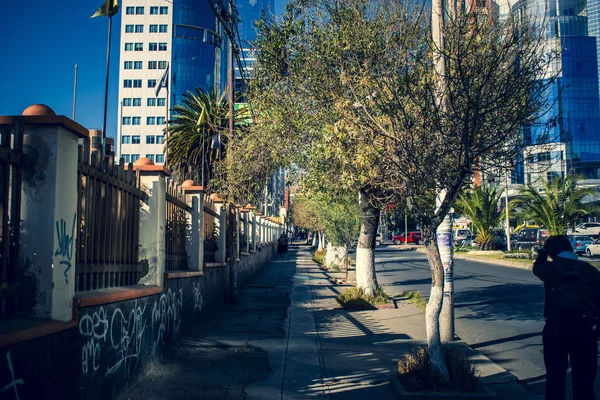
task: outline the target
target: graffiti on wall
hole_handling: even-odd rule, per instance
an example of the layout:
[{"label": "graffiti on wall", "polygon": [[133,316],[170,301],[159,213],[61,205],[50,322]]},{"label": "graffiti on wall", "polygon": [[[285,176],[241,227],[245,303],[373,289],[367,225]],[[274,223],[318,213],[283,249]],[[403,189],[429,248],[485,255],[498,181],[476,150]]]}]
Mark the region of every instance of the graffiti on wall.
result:
[{"label": "graffiti on wall", "polygon": [[166,343],[169,333],[175,338],[179,333],[181,321],[181,308],[183,304],[183,296],[182,289],[174,293],[170,288],[168,291],[160,296],[160,298],[154,305],[152,312],[152,328],[155,335],[157,345]]},{"label": "graffiti on wall", "polygon": [[24,380],[16,377],[10,351],[7,351],[6,356],[11,382],[7,384],[0,389],[0,393],[4,394],[6,392],[10,393],[11,392],[13,393],[15,398],[18,400],[20,399],[18,390],[18,386],[24,384]]},{"label": "graffiti on wall", "polygon": [[[171,338],[175,338],[180,334],[183,300],[183,289],[175,291],[169,289],[153,302],[142,302],[136,299],[130,311],[123,305],[119,307],[102,306],[91,312],[79,316],[79,334],[85,339],[81,349],[81,371],[84,376],[92,376],[100,374],[106,377],[116,373],[122,373],[125,378],[132,376],[136,370],[144,349],[144,343],[151,343],[155,350],[159,350]],[[202,310],[203,302],[200,285],[192,285],[192,292],[190,298],[194,298],[194,309]],[[148,328],[152,328],[153,337],[144,340],[145,335],[149,332]]]},{"label": "graffiti on wall", "polygon": [[193,296],[194,302],[194,309],[198,309],[201,312],[204,304],[203,302],[203,298],[200,289],[200,284],[198,281],[198,284],[192,283]]},{"label": "graffiti on wall", "polygon": [[68,273],[72,266],[72,259],[74,251],[74,238],[76,222],[76,212],[73,217],[73,220],[70,233],[67,229],[67,222],[63,219],[56,221],[56,231],[58,243],[57,248],[54,255],[62,257],[58,265],[65,265],[64,275],[65,277],[65,283],[68,284]]}]

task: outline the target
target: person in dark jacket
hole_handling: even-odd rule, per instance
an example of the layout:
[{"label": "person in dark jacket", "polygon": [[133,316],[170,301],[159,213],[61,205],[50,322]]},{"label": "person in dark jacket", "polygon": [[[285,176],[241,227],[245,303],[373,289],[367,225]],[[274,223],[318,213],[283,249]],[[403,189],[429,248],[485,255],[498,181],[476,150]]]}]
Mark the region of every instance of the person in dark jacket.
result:
[{"label": "person in dark jacket", "polygon": [[282,233],[279,239],[278,240],[278,244],[277,253],[279,254],[280,258],[283,258],[285,254],[288,250],[288,239],[286,235]]},{"label": "person in dark jacket", "polygon": [[[544,283],[545,293],[544,315],[546,322],[542,334],[544,361],[546,369],[546,400],[562,400],[566,399],[565,382],[569,359],[571,364],[574,400],[595,400],[594,385],[597,367],[597,332],[594,327],[598,319],[598,305],[600,305],[600,272],[588,263],[579,261],[567,237],[562,235],[548,237],[533,264],[533,273]],[[548,254],[553,261],[547,261]]]}]

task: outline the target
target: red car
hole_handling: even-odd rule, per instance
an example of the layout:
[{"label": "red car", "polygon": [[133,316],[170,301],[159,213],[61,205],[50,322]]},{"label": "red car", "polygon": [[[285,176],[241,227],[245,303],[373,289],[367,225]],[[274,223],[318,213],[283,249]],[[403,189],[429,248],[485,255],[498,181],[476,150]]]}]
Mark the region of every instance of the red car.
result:
[{"label": "red car", "polygon": [[[418,245],[421,243],[422,239],[421,232],[417,231],[410,231],[412,232],[408,232],[408,243],[413,243]],[[392,239],[393,243],[399,245],[397,244],[405,243],[405,235],[403,232],[402,234],[393,236]]]}]

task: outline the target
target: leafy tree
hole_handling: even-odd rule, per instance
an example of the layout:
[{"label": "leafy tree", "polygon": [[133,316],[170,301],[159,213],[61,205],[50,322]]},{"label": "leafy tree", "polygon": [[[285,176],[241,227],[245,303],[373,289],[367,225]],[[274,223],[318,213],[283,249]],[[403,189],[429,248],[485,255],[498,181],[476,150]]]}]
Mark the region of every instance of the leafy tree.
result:
[{"label": "leafy tree", "polygon": [[549,230],[552,235],[560,235],[565,233],[571,225],[575,224],[579,218],[595,210],[595,209],[582,205],[581,200],[586,196],[595,194],[595,190],[586,188],[578,188],[577,183],[584,178],[580,175],[570,175],[563,179],[556,179],[544,182],[543,191],[532,185],[523,185],[520,189],[520,195],[514,202],[515,205],[522,207],[523,215],[527,220],[531,220]]},{"label": "leafy tree", "polygon": [[502,195],[497,186],[484,184],[480,186],[476,185],[463,191],[458,197],[454,207],[456,212],[467,216],[470,218],[477,233],[476,239],[482,249],[487,250],[494,248],[494,236],[492,233],[492,229],[498,226],[505,216],[505,206],[498,207]]},{"label": "leafy tree", "polygon": [[[464,186],[479,169],[514,159],[521,143],[520,127],[534,123],[548,108],[543,95],[553,80],[547,73],[550,61],[545,56],[543,37],[530,25],[515,26],[513,21],[490,24],[472,14],[458,12],[432,24],[424,3],[398,0],[383,1],[353,0],[297,0],[289,3],[281,20],[259,23],[259,38],[256,44],[258,58],[253,81],[253,100],[259,115],[264,118],[264,132],[278,133],[296,145],[297,162],[305,168],[314,185],[327,184],[329,190],[358,192],[361,229],[357,251],[357,285],[372,291],[377,283],[373,265],[374,239],[381,205],[407,202],[422,227],[432,275],[432,287],[426,312],[428,343],[434,372],[447,376],[441,350],[439,318],[443,299],[444,271],[435,233]],[[433,6],[439,12],[439,0]]]}]

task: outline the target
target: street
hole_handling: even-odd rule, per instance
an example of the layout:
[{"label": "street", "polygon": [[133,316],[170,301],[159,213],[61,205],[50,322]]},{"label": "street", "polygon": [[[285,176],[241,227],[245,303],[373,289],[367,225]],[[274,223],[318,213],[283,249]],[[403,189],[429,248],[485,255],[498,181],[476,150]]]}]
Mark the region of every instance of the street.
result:
[{"label": "street", "polygon": [[[541,333],[543,326],[543,308],[544,296],[542,283],[528,270],[500,266],[464,260],[455,260],[454,278],[455,284],[455,334],[473,347],[510,372],[532,393],[544,395],[545,373],[542,350]],[[376,264],[378,281],[389,295],[398,295],[405,291],[418,291],[427,298],[430,288],[430,271],[425,254],[417,251],[400,251],[398,246],[381,246],[376,253]],[[598,392],[599,382],[598,378],[595,384]]]}]

